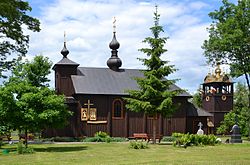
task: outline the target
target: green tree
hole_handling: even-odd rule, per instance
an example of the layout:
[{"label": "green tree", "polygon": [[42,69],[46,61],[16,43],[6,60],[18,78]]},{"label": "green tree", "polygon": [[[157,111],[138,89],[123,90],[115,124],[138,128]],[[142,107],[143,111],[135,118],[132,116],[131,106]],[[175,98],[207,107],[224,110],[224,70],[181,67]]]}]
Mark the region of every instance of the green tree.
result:
[{"label": "green tree", "polygon": [[[0,3],[0,39],[1,37],[0,44],[0,77],[3,77],[3,72],[10,69],[15,63],[17,59],[23,57],[27,52],[29,40],[29,35],[24,33],[24,27],[34,32],[40,32],[40,22],[36,19],[27,15],[27,12],[32,10],[28,3],[21,0],[1,0]],[[15,55],[13,54],[17,55],[17,58],[10,59]]]},{"label": "green tree", "polygon": [[15,75],[16,76],[12,76],[10,81],[26,81],[33,86],[39,87],[48,86],[49,86],[48,82],[50,81],[47,76],[51,73],[50,70],[52,63],[49,59],[48,57],[38,56],[36,56],[31,62],[27,61],[24,63],[23,63],[20,61],[17,62],[18,66],[14,66],[13,75]]},{"label": "green tree", "polygon": [[142,58],[138,60],[142,61],[144,66],[146,66],[146,70],[143,70],[144,78],[135,78],[139,87],[139,90],[129,90],[129,98],[125,98],[126,102],[126,106],[129,110],[139,112],[143,112],[150,116],[154,116],[153,125],[153,141],[155,144],[156,130],[156,118],[158,114],[165,116],[169,116],[173,113],[175,109],[173,105],[173,98],[177,95],[179,91],[171,91],[170,88],[172,84],[174,84],[175,80],[166,79],[164,78],[175,71],[175,70],[173,65],[165,65],[169,62],[161,60],[161,55],[168,51],[163,47],[168,39],[164,37],[160,37],[160,33],[164,32],[163,27],[159,25],[159,20],[160,16],[157,11],[157,5],[154,14],[154,26],[150,28],[150,29],[154,37],[148,37],[143,40],[143,42],[149,44],[150,48],[143,48],[138,50],[146,54],[150,58]]},{"label": "green tree", "polygon": [[[210,63],[211,62],[221,61],[224,63],[230,64],[231,70],[231,75],[234,77],[244,76],[246,80],[248,88],[248,112],[250,115],[250,23],[250,0],[238,0],[238,5],[228,2],[228,0],[223,0],[223,5],[219,9],[212,12],[208,14],[212,18],[213,22],[209,28],[209,39],[205,41],[203,45],[204,53]],[[248,124],[250,130],[250,120]]]},{"label": "green tree", "polygon": [[[64,103],[65,101],[64,96],[60,96],[56,95],[55,91],[50,89],[44,85],[48,80],[47,75],[52,63],[48,61],[48,58],[44,58],[41,56],[36,56],[32,62],[27,61],[23,64],[21,63],[14,69],[13,74],[8,81],[0,89],[0,119],[1,123],[9,125],[12,129],[17,129],[25,132],[26,140],[26,148],[27,146],[27,135],[28,131],[40,131],[45,128],[50,127],[63,127],[67,122],[68,117],[72,114],[68,110]],[[46,68],[38,77],[28,76],[35,74],[39,68]],[[38,62],[40,66],[35,67]]]},{"label": "green tree", "polygon": [[236,87],[234,98],[234,106],[233,111],[231,111],[227,114],[225,115],[224,119],[221,123],[220,127],[217,129],[217,133],[220,134],[225,134],[229,133],[229,132],[234,124],[235,124],[235,119],[237,115],[238,120],[238,124],[241,130],[241,134],[244,136],[247,136],[248,134],[248,123],[250,116],[248,112],[248,91],[247,87],[243,84],[242,83],[238,83]]},{"label": "green tree", "polygon": [[196,106],[200,108],[202,107],[202,97],[200,93],[200,91],[198,91],[193,95],[192,102],[195,106]]}]

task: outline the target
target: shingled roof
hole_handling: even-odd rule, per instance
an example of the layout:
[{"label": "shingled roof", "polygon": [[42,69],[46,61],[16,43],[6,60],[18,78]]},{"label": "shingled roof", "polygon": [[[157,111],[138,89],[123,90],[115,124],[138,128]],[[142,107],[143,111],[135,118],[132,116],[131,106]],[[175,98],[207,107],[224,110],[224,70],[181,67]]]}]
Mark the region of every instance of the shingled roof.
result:
[{"label": "shingled roof", "polygon": [[77,66],[75,67],[79,66],[79,64],[67,58],[62,58],[61,60],[54,65],[52,69],[56,70],[55,69],[56,67],[60,65],[61,66],[62,65],[67,66],[65,65],[73,66]]},{"label": "shingled roof", "polygon": [[203,117],[207,117],[212,116],[214,115],[210,113],[205,111],[204,109],[196,107],[197,106],[193,106],[195,105],[189,102],[186,104],[188,104],[186,112],[187,112],[187,116],[192,117],[196,117],[198,116]]},{"label": "shingled roof", "polygon": [[[127,89],[128,90],[136,90],[138,89],[137,82],[133,79],[136,77],[143,77],[143,73],[138,69],[119,69],[119,71],[114,71],[108,68],[100,68],[82,67],[78,67],[78,73],[77,75],[73,75],[71,76],[75,92],[75,94],[91,94],[112,95],[128,95]],[[191,95],[185,91],[178,95],[180,96],[191,97]],[[177,85],[172,85],[170,90],[175,90],[180,89]]]}]

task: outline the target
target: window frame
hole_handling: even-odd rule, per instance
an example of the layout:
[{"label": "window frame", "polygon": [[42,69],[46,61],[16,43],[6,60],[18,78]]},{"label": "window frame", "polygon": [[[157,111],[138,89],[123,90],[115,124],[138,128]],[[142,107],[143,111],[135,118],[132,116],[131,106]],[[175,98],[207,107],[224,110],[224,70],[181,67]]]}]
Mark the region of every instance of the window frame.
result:
[{"label": "window frame", "polygon": [[[123,101],[120,99],[114,99],[112,103],[112,119],[124,119],[124,112]],[[116,117],[114,116],[115,114],[115,103],[118,102],[120,103],[121,110],[120,108],[121,112],[121,116],[120,117]]]}]

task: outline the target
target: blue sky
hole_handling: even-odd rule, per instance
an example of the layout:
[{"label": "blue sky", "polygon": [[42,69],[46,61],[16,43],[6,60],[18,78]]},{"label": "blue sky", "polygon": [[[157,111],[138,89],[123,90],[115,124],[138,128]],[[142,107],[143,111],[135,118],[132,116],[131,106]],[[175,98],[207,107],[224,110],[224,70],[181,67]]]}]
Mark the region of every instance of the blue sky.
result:
[{"label": "blue sky", "polygon": [[[26,32],[30,34],[30,49],[27,58],[31,59],[36,55],[41,54],[50,58],[55,63],[59,61],[62,57],[60,53],[63,45],[63,35],[66,30],[67,47],[70,52],[68,58],[78,63],[83,67],[107,67],[106,62],[111,54],[108,45],[112,38],[112,18],[116,15],[117,23],[117,40],[120,42],[119,55],[123,63],[122,68],[143,68],[142,63],[136,59],[146,56],[137,50],[146,46],[141,41],[146,37],[151,36],[149,28],[153,25],[153,15],[155,3],[159,6],[160,20],[160,24],[164,27],[165,33],[161,35],[169,38],[165,48],[169,51],[162,56],[163,60],[167,60],[179,70],[169,77],[180,79],[177,83],[180,87],[186,89],[191,93],[195,92],[208,72],[212,67],[206,65],[206,60],[203,55],[203,51],[201,48],[203,42],[208,36],[206,29],[211,22],[208,13],[217,9],[221,4],[221,0],[162,0],[158,1],[148,0],[70,0],[27,0],[33,9],[31,15],[38,18],[41,22],[41,32],[37,33]],[[54,72],[50,75],[51,81],[51,86],[54,86]],[[223,66],[225,72],[228,66]],[[230,1],[235,2],[236,0]]]}]

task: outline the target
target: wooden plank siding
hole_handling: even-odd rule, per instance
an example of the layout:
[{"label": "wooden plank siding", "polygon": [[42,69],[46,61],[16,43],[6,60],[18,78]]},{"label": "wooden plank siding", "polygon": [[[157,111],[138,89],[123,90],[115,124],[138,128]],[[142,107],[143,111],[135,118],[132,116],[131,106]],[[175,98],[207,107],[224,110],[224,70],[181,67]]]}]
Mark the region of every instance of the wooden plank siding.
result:
[{"label": "wooden plank siding", "polygon": [[[94,136],[95,133],[99,131],[107,132],[110,135],[114,137],[132,137],[134,133],[144,133],[153,134],[153,119],[148,117],[143,113],[134,112],[130,111],[126,111],[124,104],[123,110],[123,117],[120,119],[116,119],[112,117],[112,101],[115,99],[122,99],[122,96],[116,96],[94,95],[78,95],[74,97],[79,100],[76,105],[72,104],[69,105],[69,109],[73,111],[74,114],[69,121],[69,125],[63,129],[49,129],[44,132],[46,137],[58,136],[81,137],[87,136],[88,137]],[[170,135],[174,132],[179,132],[186,133],[186,124],[185,109],[185,105],[179,107],[179,109],[173,116],[169,118],[165,118],[159,115],[157,119],[157,134],[165,135]],[[87,107],[84,105],[89,99],[92,104],[94,104],[90,106],[97,109],[97,121],[106,121],[106,123],[98,124],[91,124],[85,121],[81,121],[80,110],[83,107]],[[176,102],[180,102],[185,104],[185,98],[178,98]]]}]

